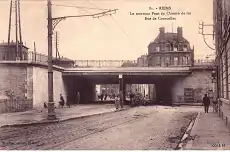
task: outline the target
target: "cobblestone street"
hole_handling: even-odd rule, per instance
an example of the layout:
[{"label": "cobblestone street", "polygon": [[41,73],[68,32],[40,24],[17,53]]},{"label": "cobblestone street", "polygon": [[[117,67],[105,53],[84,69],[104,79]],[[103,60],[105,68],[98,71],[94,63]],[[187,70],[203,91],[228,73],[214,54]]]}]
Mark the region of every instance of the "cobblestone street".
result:
[{"label": "cobblestone street", "polygon": [[187,108],[178,108],[155,106],[150,107],[137,107],[122,111],[84,118],[76,120],[72,120],[58,123],[48,124],[43,124],[30,126],[1,128],[0,131],[1,136],[0,139],[0,145],[1,149],[35,150],[50,149],[175,149],[183,135],[183,133],[193,117],[196,115],[196,109],[190,110]]}]

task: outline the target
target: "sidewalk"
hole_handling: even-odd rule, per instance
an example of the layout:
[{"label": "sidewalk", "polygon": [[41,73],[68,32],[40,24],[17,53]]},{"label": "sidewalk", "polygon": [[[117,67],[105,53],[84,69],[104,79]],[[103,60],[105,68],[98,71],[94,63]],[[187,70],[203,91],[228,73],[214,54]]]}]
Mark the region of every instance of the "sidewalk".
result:
[{"label": "sidewalk", "polygon": [[188,142],[185,148],[187,150],[230,150],[230,132],[229,130],[222,119],[218,116],[218,113],[213,113],[211,108],[209,113],[200,112],[195,122],[191,132],[190,136],[192,139],[188,141]]},{"label": "sidewalk", "polygon": [[34,110],[23,112],[12,113],[8,113],[0,114],[0,127],[15,125],[31,124],[44,123],[63,121],[71,119],[80,118],[88,116],[97,115],[105,113],[114,112],[115,108],[113,104],[100,105],[96,104],[90,104],[88,105],[77,105],[73,106],[70,108],[56,108],[55,111],[56,115],[58,119],[53,121],[50,121],[46,120],[47,116],[47,109]]}]

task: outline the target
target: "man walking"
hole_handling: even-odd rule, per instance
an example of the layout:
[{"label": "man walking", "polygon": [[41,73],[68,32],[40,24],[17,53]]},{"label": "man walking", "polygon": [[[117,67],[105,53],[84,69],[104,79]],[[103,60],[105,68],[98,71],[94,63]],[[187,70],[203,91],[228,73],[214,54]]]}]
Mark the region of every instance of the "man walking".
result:
[{"label": "man walking", "polygon": [[203,101],[205,112],[206,113],[208,113],[210,103],[210,99],[207,95],[206,93],[204,97],[203,96]]}]

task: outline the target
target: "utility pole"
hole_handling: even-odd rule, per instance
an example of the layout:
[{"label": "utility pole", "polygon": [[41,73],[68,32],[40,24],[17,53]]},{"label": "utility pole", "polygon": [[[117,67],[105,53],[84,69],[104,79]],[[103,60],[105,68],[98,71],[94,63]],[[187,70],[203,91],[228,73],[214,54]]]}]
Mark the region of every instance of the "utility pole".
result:
[{"label": "utility pole", "polygon": [[16,30],[15,28],[16,34],[16,59],[17,61],[19,56],[18,45],[18,4],[17,0],[15,0],[15,26]]},{"label": "utility pole", "polygon": [[[20,8],[20,0],[11,0],[10,3],[10,10],[9,21],[8,38],[8,46],[7,59],[10,60],[21,60],[22,58],[22,44],[23,46],[22,39],[21,25]],[[11,44],[11,30],[12,22],[12,12],[15,11],[15,36],[16,50],[11,51],[13,50],[10,49]],[[20,43],[20,47],[19,49],[19,45]],[[19,37],[19,42],[18,40]],[[13,9],[14,7],[14,11]],[[16,52],[12,52],[14,51]],[[14,54],[11,54],[12,53]]]},{"label": "utility pole", "polygon": [[59,49],[58,51],[59,41],[58,32],[56,30],[56,37],[55,41],[56,45],[56,59],[59,58],[60,58]]},{"label": "utility pole", "polygon": [[116,14],[117,9],[105,11],[100,13],[93,14],[79,15],[71,16],[67,16],[52,18],[52,4],[51,0],[47,0],[48,18],[47,17],[48,23],[48,96],[48,115],[47,119],[50,120],[56,119],[54,103],[53,96],[53,66],[52,45],[52,38],[53,32],[55,28],[61,21],[66,19],[69,18],[86,17],[90,17],[97,18],[110,14],[108,15],[112,15],[111,12],[113,12],[113,10]]},{"label": "utility pole", "polygon": [[23,47],[22,37],[21,26],[21,20],[20,5],[20,0],[16,0],[18,1],[18,17],[19,31],[19,36],[20,42],[19,40],[20,44],[20,48],[19,55],[21,61],[23,58],[22,59],[23,55],[23,49],[22,51]]},{"label": "utility pole", "polygon": [[34,59],[32,56],[32,60],[36,61],[36,43],[34,41]]},{"label": "utility pole", "polygon": [[52,36],[53,32],[52,21],[52,6],[51,0],[47,0],[48,14],[48,115],[47,119],[49,120],[53,120],[56,119],[54,103],[53,96],[53,73],[52,56]]},{"label": "utility pole", "polygon": [[11,0],[10,5],[10,9],[9,22],[8,36],[8,46],[7,59],[8,61],[10,58],[10,38],[11,34],[10,36],[11,32],[11,26],[12,12],[12,4],[13,6],[12,2],[13,4],[12,0]]}]

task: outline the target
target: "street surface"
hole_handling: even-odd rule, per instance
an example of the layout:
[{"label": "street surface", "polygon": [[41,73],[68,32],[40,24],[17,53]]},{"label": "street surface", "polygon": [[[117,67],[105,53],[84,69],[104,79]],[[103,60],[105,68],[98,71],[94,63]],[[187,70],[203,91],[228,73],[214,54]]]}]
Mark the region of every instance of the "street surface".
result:
[{"label": "street surface", "polygon": [[0,128],[0,149],[10,150],[8,149],[21,150],[42,150],[51,149],[55,150],[64,149],[66,150],[71,149],[102,149],[109,150],[116,149],[120,150],[133,149],[175,149],[183,135],[191,120],[197,113],[201,109],[194,107],[175,107],[153,106],[145,107],[137,107],[122,111],[116,112],[95,116],[87,117],[85,118],[50,124],[42,124],[30,126],[16,127]]}]

